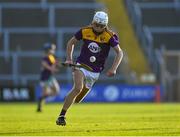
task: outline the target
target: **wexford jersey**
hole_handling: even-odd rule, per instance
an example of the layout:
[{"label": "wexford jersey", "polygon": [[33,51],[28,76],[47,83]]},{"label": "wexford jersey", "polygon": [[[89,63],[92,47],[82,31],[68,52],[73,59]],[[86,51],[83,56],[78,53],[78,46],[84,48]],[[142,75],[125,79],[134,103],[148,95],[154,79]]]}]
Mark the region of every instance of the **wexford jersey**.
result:
[{"label": "wexford jersey", "polygon": [[[41,81],[45,81],[49,79],[52,75],[52,72],[49,70],[43,67],[41,71],[40,81],[41,79]],[[51,54],[42,58],[42,61],[44,61],[51,66],[56,63],[56,60],[54,55]]]},{"label": "wexford jersey", "polygon": [[110,31],[106,29],[102,34],[98,35],[95,34],[91,26],[86,27],[82,28],[77,32],[76,31],[75,38],[78,40],[83,40],[83,44],[81,48],[81,52],[79,57],[77,58],[77,62],[81,64],[86,65],[92,68],[93,70],[93,72],[101,72],[104,68],[105,61],[108,56],[110,49],[110,47],[114,47],[118,45],[119,43],[119,41],[117,35],[111,31]]}]

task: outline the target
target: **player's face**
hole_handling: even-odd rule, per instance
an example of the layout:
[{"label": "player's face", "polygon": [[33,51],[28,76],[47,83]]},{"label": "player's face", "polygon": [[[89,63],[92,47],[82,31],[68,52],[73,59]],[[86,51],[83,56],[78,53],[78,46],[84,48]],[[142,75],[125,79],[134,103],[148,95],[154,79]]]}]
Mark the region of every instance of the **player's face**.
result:
[{"label": "player's face", "polygon": [[50,51],[51,54],[55,54],[56,47],[53,43],[51,50]]},{"label": "player's face", "polygon": [[92,25],[94,30],[99,33],[104,31],[104,30],[106,27],[106,25],[99,24],[95,22],[93,22]]}]

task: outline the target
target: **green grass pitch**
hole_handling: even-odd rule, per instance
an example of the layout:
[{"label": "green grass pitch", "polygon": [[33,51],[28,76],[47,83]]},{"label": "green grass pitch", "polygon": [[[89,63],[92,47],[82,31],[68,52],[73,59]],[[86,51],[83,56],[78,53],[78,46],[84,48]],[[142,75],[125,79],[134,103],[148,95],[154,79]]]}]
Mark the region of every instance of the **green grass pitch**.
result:
[{"label": "green grass pitch", "polygon": [[42,113],[36,113],[36,104],[32,103],[0,103],[0,136],[43,136],[67,136],[65,135],[74,136],[122,136],[120,135],[127,136],[147,136],[180,136],[180,104],[166,104],[144,103],[135,104],[131,103],[127,104],[120,103],[98,104],[93,103],[87,104],[84,103],[80,104],[74,104],[70,109],[67,114],[67,126],[64,127],[55,125],[55,122],[62,104],[44,104],[43,111]]}]

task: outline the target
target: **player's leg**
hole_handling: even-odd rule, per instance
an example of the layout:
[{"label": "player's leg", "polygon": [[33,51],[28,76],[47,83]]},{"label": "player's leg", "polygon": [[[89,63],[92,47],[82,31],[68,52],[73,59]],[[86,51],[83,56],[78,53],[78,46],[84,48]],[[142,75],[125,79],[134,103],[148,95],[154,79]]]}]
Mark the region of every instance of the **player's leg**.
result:
[{"label": "player's leg", "polygon": [[75,97],[80,93],[83,88],[84,82],[84,77],[83,73],[79,70],[75,70],[73,75],[73,79],[74,83],[73,87],[71,91],[67,96],[64,103],[63,108],[65,110],[67,110],[71,105],[74,101]]},{"label": "player's leg", "polygon": [[60,87],[59,89],[59,85],[57,81],[54,77],[51,77],[49,80],[41,83],[42,89],[42,94],[38,100],[38,106],[37,111],[40,112],[42,111],[42,102],[46,97],[50,96],[54,96],[58,94]]},{"label": "player's leg", "polygon": [[47,97],[49,92],[50,92],[50,88],[46,85],[43,85],[42,88],[42,93],[38,100],[38,102],[37,111],[40,112],[42,111],[42,101]]},{"label": "player's leg", "polygon": [[57,95],[60,91],[60,87],[58,82],[54,77],[52,80],[51,89],[52,93],[51,91],[51,96],[53,96]]},{"label": "player's leg", "polygon": [[83,100],[90,90],[91,89],[87,88],[84,84],[84,86],[82,90],[75,99],[75,103],[79,103]]},{"label": "player's leg", "polygon": [[56,122],[57,125],[66,125],[65,119],[65,115],[70,106],[74,103],[75,98],[81,91],[83,87],[84,83],[84,77],[83,73],[79,70],[75,70],[73,75],[73,79],[74,85],[72,89],[65,99],[65,101],[62,109],[60,113],[59,117]]},{"label": "player's leg", "polygon": [[84,69],[81,69],[81,70],[85,76],[85,80],[83,89],[82,90],[78,95],[75,100],[76,103],[78,103],[82,101],[86,96],[92,88],[94,84],[98,79],[99,77],[99,73],[95,73],[88,71]]}]

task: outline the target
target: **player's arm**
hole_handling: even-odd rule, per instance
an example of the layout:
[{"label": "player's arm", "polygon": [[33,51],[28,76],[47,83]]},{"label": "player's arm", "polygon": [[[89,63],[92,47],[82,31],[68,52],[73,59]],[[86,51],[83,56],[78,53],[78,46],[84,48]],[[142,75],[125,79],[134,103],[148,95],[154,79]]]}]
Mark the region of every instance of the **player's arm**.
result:
[{"label": "player's arm", "polygon": [[74,36],[68,41],[67,46],[66,53],[67,55],[66,59],[66,63],[73,63],[73,61],[72,56],[73,58],[74,45],[76,45],[78,41]]},{"label": "player's arm", "polygon": [[42,61],[42,63],[41,63],[43,67],[43,68],[47,69],[52,72],[54,72],[58,71],[55,65],[50,66],[46,61]]},{"label": "player's arm", "polygon": [[115,57],[113,64],[111,68],[113,70],[117,70],[118,67],[122,59],[123,55],[122,49],[121,49],[119,45],[118,45],[114,47],[113,48],[116,54]]},{"label": "player's arm", "polygon": [[111,68],[110,68],[106,74],[108,75],[106,76],[114,76],[116,73],[116,71],[118,67],[121,62],[123,55],[122,49],[120,48],[119,43],[117,46],[113,47],[114,50],[116,54]]}]

